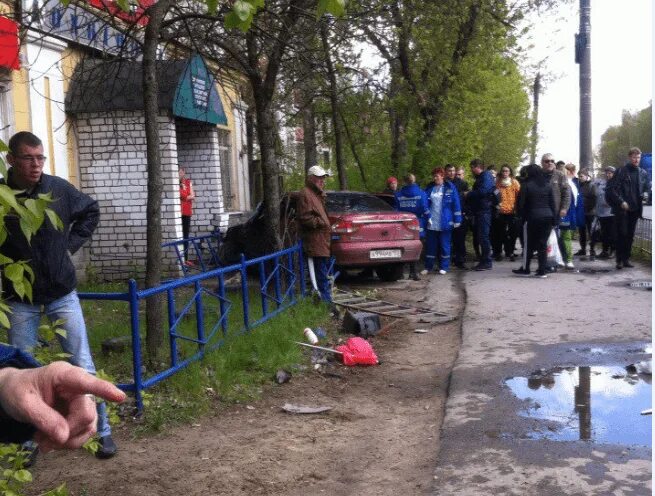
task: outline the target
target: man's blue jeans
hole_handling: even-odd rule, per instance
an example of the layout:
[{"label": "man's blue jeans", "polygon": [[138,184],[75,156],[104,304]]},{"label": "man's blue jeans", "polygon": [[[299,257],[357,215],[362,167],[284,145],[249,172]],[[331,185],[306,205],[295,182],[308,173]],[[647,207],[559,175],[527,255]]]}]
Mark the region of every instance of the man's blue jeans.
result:
[{"label": "man's blue jeans", "polygon": [[[64,322],[61,326],[66,332],[66,337],[56,335],[65,353],[72,355],[68,359],[71,364],[78,366],[95,375],[96,370],[92,358],[88,341],[87,332],[77,292],[74,291],[65,296],[42,306],[13,301],[8,303],[11,308],[9,318],[11,327],[8,332],[10,344],[24,351],[32,351],[38,344],[38,329],[43,312],[51,322],[61,318]],[[105,402],[97,404],[98,421],[97,432],[100,437],[112,434],[108,421]]]},{"label": "man's blue jeans", "polygon": [[328,274],[330,257],[313,257],[316,281],[321,300],[328,302],[332,301],[331,289]]}]

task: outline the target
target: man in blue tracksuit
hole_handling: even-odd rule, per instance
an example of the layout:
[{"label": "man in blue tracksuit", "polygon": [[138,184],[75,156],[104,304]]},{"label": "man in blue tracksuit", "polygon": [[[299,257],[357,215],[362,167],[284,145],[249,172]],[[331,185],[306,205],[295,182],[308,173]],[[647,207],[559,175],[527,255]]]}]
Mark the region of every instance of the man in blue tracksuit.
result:
[{"label": "man in blue tracksuit", "polygon": [[481,159],[473,159],[470,164],[471,170],[475,178],[475,182],[467,197],[472,212],[475,220],[475,224],[481,249],[481,257],[480,262],[472,269],[477,271],[486,270],[492,269],[490,234],[491,221],[494,204],[494,198],[495,182],[491,173],[485,169]]},{"label": "man in blue tracksuit", "polygon": [[[424,191],[416,184],[416,180],[414,174],[409,173],[404,178],[405,185],[395,195],[395,207],[398,211],[409,212],[415,214],[419,220],[420,228],[420,236],[422,240],[425,232],[425,224],[429,211],[427,201],[427,197]],[[409,278],[416,281],[420,279],[416,271],[416,266],[415,262],[409,262]]]}]

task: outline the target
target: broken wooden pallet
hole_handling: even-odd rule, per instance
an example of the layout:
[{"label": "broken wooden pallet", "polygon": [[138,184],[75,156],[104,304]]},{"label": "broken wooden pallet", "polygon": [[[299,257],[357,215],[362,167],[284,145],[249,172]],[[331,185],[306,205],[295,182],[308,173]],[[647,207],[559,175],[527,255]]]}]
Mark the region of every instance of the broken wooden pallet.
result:
[{"label": "broken wooden pallet", "polygon": [[453,321],[457,317],[430,309],[398,304],[361,295],[342,290],[337,290],[333,295],[333,302],[337,305],[350,309],[355,310],[374,313],[386,316],[402,318],[418,318],[420,322],[443,323]]}]

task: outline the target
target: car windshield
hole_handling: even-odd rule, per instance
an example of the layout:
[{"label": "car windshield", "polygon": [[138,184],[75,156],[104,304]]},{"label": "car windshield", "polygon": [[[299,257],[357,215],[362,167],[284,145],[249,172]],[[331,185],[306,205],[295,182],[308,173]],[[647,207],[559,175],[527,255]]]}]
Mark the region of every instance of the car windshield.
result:
[{"label": "car windshield", "polygon": [[372,195],[364,193],[349,193],[329,192],[327,195],[327,203],[326,207],[328,212],[360,212],[365,213],[385,211],[393,211],[394,209],[384,201]]}]

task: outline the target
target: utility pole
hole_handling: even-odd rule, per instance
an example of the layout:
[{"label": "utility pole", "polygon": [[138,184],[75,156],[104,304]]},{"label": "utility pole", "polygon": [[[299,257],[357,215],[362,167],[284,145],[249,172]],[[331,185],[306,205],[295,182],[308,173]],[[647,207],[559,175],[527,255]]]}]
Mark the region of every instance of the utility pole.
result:
[{"label": "utility pole", "polygon": [[580,25],[579,32],[576,36],[576,62],[580,65],[579,78],[580,100],[580,168],[587,168],[592,169],[593,165],[591,134],[591,51],[590,0],[580,0]]},{"label": "utility pole", "polygon": [[538,126],[539,104],[539,96],[541,89],[541,77],[540,73],[537,73],[533,87],[533,108],[532,115],[533,123],[531,135],[531,151],[530,164],[536,163],[536,153],[538,142]]}]

